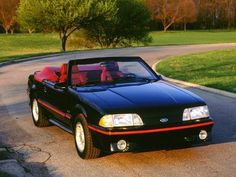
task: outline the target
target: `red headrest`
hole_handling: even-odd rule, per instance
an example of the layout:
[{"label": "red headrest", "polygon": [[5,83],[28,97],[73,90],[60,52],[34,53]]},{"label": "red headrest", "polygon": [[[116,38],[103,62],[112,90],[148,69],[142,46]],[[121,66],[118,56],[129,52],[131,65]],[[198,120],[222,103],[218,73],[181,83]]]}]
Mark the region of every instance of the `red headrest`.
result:
[{"label": "red headrest", "polygon": [[72,68],[72,73],[78,73],[79,71],[78,66],[77,65],[73,65]]},{"label": "red headrest", "polygon": [[103,70],[112,71],[119,71],[119,67],[117,63],[118,62],[110,61],[109,62],[105,62],[101,63],[102,70],[105,71]]},{"label": "red headrest", "polygon": [[63,64],[60,69],[61,76],[62,75],[68,74],[67,73],[67,64]]},{"label": "red headrest", "polygon": [[60,82],[65,82],[67,78],[67,64],[63,64],[60,69],[60,73],[61,75],[59,81]]}]

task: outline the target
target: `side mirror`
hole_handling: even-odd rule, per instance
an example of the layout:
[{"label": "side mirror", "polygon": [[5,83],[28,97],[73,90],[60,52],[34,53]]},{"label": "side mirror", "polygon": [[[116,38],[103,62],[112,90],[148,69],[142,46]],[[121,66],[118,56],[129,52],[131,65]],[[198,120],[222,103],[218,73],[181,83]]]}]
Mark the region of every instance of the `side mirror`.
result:
[{"label": "side mirror", "polygon": [[161,74],[156,72],[156,74],[159,78],[160,80],[164,80],[163,76]]},{"label": "side mirror", "polygon": [[62,82],[64,83],[56,83],[54,86],[55,89],[66,90],[67,89],[66,84],[67,83]]},{"label": "side mirror", "polygon": [[159,80],[164,80],[163,76],[160,74],[157,76],[161,79]]}]

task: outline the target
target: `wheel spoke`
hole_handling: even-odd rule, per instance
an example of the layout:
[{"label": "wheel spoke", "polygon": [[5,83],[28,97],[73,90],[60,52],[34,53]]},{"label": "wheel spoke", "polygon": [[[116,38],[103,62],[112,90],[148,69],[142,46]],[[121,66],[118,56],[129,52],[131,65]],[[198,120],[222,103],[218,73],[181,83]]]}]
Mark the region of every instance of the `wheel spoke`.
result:
[{"label": "wheel spoke", "polygon": [[78,148],[79,151],[82,152],[84,151],[85,147],[85,139],[84,130],[82,125],[79,121],[76,125],[76,130],[75,134],[76,144]]},{"label": "wheel spoke", "polygon": [[34,99],[32,107],[33,118],[36,123],[39,119],[39,111],[38,104],[36,100],[37,99]]}]

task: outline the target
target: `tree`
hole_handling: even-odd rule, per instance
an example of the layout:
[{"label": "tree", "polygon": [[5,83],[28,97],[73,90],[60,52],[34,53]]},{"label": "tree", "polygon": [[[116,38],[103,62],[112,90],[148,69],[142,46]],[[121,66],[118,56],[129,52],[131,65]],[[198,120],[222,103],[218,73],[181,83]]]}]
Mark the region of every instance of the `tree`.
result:
[{"label": "tree", "polygon": [[0,21],[2,22],[2,26],[4,29],[7,35],[9,31],[10,30],[12,34],[14,31],[13,24],[14,26],[15,20],[16,11],[19,1],[20,0],[1,0],[0,3]]},{"label": "tree", "polygon": [[[96,17],[96,15],[102,15],[96,8],[103,9],[104,5],[109,6],[104,8],[107,9],[111,8],[112,0],[21,0],[20,6],[18,10],[18,20],[21,25],[25,28],[36,29],[36,28],[44,30],[50,30],[58,32],[61,40],[61,47],[62,51],[66,51],[66,43],[68,38],[73,32],[82,28],[89,23],[92,19]],[[102,3],[104,2],[111,2],[109,3]],[[95,17],[91,16],[94,15]]]},{"label": "tree", "polygon": [[150,15],[147,8],[142,0],[117,0],[116,2],[110,10],[111,11],[107,11],[108,15],[99,16],[88,26],[86,28],[88,32],[88,38],[93,41],[97,42],[101,47],[116,47],[117,45],[124,46],[129,46],[133,41],[140,42],[144,42],[149,39],[148,35],[149,31],[148,26],[150,19]]},{"label": "tree", "polygon": [[221,6],[224,10],[225,17],[227,21],[227,27],[228,29],[232,28],[235,24],[236,8],[236,0],[222,0],[221,5]]},{"label": "tree", "polygon": [[37,31],[42,31],[43,29],[45,18],[43,14],[44,14],[42,9],[47,8],[43,6],[42,1],[32,0],[21,0],[19,6],[17,10],[17,21],[20,25],[21,29],[26,30],[31,34],[32,32]]},{"label": "tree", "polygon": [[147,0],[147,4],[149,8],[152,12],[153,17],[155,20],[159,20],[162,23],[164,32],[166,32],[170,26],[179,20],[180,0]]},{"label": "tree", "polygon": [[[148,7],[151,12],[153,19],[154,19],[162,22],[164,32],[166,32],[169,28],[169,27],[175,23],[177,23],[184,22],[185,24],[188,22],[192,22],[196,15],[196,10],[194,2],[191,0],[146,0],[146,3]],[[193,12],[189,13],[192,9],[190,8],[193,8]],[[184,21],[185,19],[185,23]]]},{"label": "tree", "polygon": [[83,24],[87,22],[85,21],[90,18],[90,11],[94,2],[91,0],[51,0],[49,4],[49,9],[47,9],[47,16],[46,23],[45,25],[54,30],[58,32],[61,40],[61,43],[62,51],[66,51],[66,43],[69,36],[75,31],[81,28],[82,28]]},{"label": "tree", "polygon": [[191,23],[196,21],[197,19],[197,15],[198,13],[196,5],[193,0],[182,0],[180,5],[180,11],[182,18],[180,20],[184,25],[184,31],[188,30],[187,29],[187,23]]},{"label": "tree", "polygon": [[236,0],[195,0],[199,11],[197,22],[198,23],[198,27],[203,28],[209,28],[207,29],[214,28],[231,28],[235,26],[236,10]]}]

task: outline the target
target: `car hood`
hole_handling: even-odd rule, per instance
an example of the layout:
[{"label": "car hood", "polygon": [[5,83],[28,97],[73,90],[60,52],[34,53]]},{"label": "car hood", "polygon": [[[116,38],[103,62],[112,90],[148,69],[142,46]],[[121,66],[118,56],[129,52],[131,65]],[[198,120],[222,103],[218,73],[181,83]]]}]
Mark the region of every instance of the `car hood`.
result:
[{"label": "car hood", "polygon": [[123,85],[111,87],[99,87],[80,92],[80,94],[85,102],[86,102],[96,109],[102,114],[130,113],[137,113],[143,117],[150,119],[157,118],[169,117],[173,117],[172,120],[177,120],[173,122],[179,122],[182,118],[183,110],[186,108],[203,105],[206,103],[198,96],[184,89],[175,86],[168,83],[164,81],[158,81],[158,82],[130,85]]},{"label": "car hood", "polygon": [[90,103],[94,104],[102,109],[109,112],[112,110],[114,111],[122,109],[123,111],[132,109],[137,108],[146,108],[173,107],[185,105],[186,106],[204,105],[205,103],[200,97],[184,89],[175,86],[170,84],[163,81],[157,82],[144,84],[128,85],[112,87],[105,87],[107,88],[102,87],[94,89],[89,89],[81,93],[82,97]]}]

